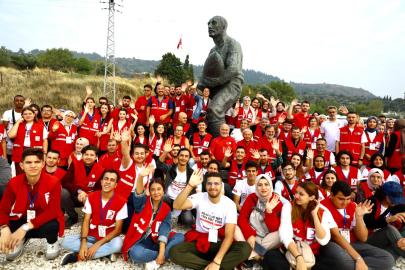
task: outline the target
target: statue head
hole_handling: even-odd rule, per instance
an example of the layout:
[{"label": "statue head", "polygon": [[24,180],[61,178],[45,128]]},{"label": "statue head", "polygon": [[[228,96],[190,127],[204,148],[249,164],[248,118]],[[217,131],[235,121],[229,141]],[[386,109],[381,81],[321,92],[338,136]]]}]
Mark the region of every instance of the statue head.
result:
[{"label": "statue head", "polygon": [[208,23],[208,28],[209,36],[213,38],[213,37],[220,36],[226,34],[227,27],[227,23],[226,19],[220,16],[213,16]]}]

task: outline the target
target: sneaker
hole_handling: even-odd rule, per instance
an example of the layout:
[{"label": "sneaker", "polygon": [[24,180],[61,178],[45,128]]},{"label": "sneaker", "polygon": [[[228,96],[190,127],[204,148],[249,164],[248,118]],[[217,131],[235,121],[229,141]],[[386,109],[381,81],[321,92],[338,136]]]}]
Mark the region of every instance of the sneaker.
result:
[{"label": "sneaker", "polygon": [[64,255],[61,261],[61,264],[62,266],[70,263],[77,262],[78,260],[78,253],[74,253],[74,252],[72,253],[68,253]]},{"label": "sneaker", "polygon": [[155,262],[157,261],[155,260],[152,261],[147,263],[145,263],[145,270],[154,270],[159,268],[161,266]]},{"label": "sneaker", "polygon": [[65,229],[70,229],[74,224],[78,223],[78,217],[69,217],[65,222]]},{"label": "sneaker", "polygon": [[60,250],[58,241],[57,241],[53,244],[51,244],[47,243],[47,248],[45,258],[47,260],[52,260],[56,258],[59,254],[59,250]]},{"label": "sneaker", "polygon": [[23,238],[20,243],[19,246],[14,248],[14,252],[12,254],[10,250],[9,254],[6,256],[6,260],[9,261],[13,261],[20,257],[22,255],[24,248],[28,243],[30,239],[31,238],[24,239],[26,238]]},{"label": "sneaker", "polygon": [[243,262],[241,266],[241,269],[252,269],[253,267],[254,261],[252,260],[247,260]]},{"label": "sneaker", "polygon": [[104,256],[111,261],[112,262],[113,262],[117,261],[117,257],[116,253],[113,253],[107,256]]}]

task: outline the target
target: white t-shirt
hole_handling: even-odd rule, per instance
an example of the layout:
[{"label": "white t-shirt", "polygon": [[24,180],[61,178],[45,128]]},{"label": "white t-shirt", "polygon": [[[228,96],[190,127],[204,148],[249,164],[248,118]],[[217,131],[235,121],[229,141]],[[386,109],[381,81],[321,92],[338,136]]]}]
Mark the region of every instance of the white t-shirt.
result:
[{"label": "white t-shirt", "polygon": [[156,145],[154,153],[156,156],[160,156],[160,151],[161,145],[163,142],[163,138],[162,138],[158,140],[156,140]]},{"label": "white t-shirt", "polygon": [[[358,170],[357,178],[357,182],[363,180],[363,178],[362,178],[360,170]],[[350,170],[346,170],[348,171],[342,169],[342,171],[345,177],[348,178]],[[333,168],[330,169],[335,171],[335,169]],[[339,179],[342,180],[346,180],[344,179]],[[350,181],[352,181],[351,179]]]},{"label": "white t-shirt", "polygon": [[[11,129],[14,124],[13,119],[13,115],[12,110],[8,110],[6,111],[5,111],[1,119],[1,121],[7,121],[8,123],[8,127],[4,127],[7,131]],[[7,140],[7,154],[11,155],[12,153],[14,143],[7,137],[6,142]],[[14,116],[16,122],[21,116],[21,113],[15,112],[14,110]]]},{"label": "white t-shirt", "polygon": [[[182,173],[179,172],[177,167],[176,171],[177,175],[176,177],[170,185],[167,190],[167,195],[173,200],[175,200],[180,193],[184,190],[187,185],[187,172],[186,170]],[[196,187],[196,190],[201,191],[201,184]]]},{"label": "white t-shirt", "polygon": [[[138,174],[144,167],[143,165],[142,168],[138,168],[135,164],[135,181],[131,192],[134,192],[136,188],[138,178]],[[143,186],[146,186],[147,184],[153,176],[151,172],[148,176],[144,176],[143,179]],[[122,163],[120,166],[120,172],[124,172],[128,170],[132,165],[134,161],[131,158],[130,163],[127,168],[123,168]]]},{"label": "white t-shirt", "polygon": [[335,120],[334,122],[328,121],[323,122],[321,125],[320,130],[321,134],[324,134],[324,137],[327,142],[327,145],[326,150],[333,152],[335,152],[335,148],[336,134],[338,134],[340,128],[345,126],[348,124],[346,120]]},{"label": "white t-shirt", "polygon": [[[127,204],[125,203],[121,210],[116,214],[116,216],[115,220],[123,220],[127,218],[128,216],[127,208]],[[92,210],[91,205],[89,202],[89,200],[86,200],[85,205],[82,210],[84,213],[88,214],[92,214]],[[102,200],[102,208],[103,206],[104,208],[108,201],[106,201]],[[106,216],[108,214],[107,212]]]},{"label": "white t-shirt", "polygon": [[[24,147],[31,147],[30,134],[31,130],[28,134],[26,132],[25,137],[26,138],[28,138],[28,140],[24,140]],[[47,139],[48,137],[48,133],[46,129],[44,127],[43,132],[43,139]],[[26,130],[30,130],[31,129],[33,124],[29,124],[21,123],[19,124],[21,125],[25,124],[26,126]],[[36,139],[38,138],[39,141],[39,137],[40,136],[35,136],[35,140]]]},{"label": "white t-shirt", "polygon": [[[192,168],[192,170],[196,171],[197,170],[199,169],[197,164],[194,164]],[[206,169],[202,167],[203,175],[203,176],[207,173],[207,169]]]},{"label": "white t-shirt", "polygon": [[246,199],[250,194],[255,192],[255,185],[249,186],[249,185],[246,178],[245,180],[239,181],[236,184],[233,189],[232,193],[240,197],[241,199],[240,206],[244,206],[243,205]]},{"label": "white t-shirt", "polygon": [[236,143],[237,143],[242,140],[244,139],[243,136],[243,135],[240,128],[236,129],[234,129],[231,134],[230,137],[234,138]]},{"label": "white t-shirt", "polygon": [[[364,131],[362,133],[361,139],[361,143],[367,143],[368,141]],[[340,133],[339,131],[336,135],[336,139],[335,140],[340,142]],[[353,129],[348,129],[352,132],[351,133],[354,131],[354,127]]]},{"label": "white t-shirt", "polygon": [[[281,201],[283,205],[289,203],[291,202],[289,201],[282,196],[282,193],[284,189],[284,185],[283,185],[282,181],[277,181],[274,188],[274,192],[280,195],[280,201]],[[290,185],[288,185],[290,189],[291,190],[294,186],[294,184]],[[293,195],[295,195],[294,193]]]},{"label": "white t-shirt", "polygon": [[188,200],[192,202],[192,208],[188,210],[197,209],[196,224],[196,231],[203,233],[209,233],[209,230],[213,228],[218,229],[222,228],[226,223],[237,224],[237,211],[235,203],[227,197],[221,194],[220,201],[216,204],[211,203],[208,196],[209,196],[207,192],[200,193],[194,194],[188,197]]}]

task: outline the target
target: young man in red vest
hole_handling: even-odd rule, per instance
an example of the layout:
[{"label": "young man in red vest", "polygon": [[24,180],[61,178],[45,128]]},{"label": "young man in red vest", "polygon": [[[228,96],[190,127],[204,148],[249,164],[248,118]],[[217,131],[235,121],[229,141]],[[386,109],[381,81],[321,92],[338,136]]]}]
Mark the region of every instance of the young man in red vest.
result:
[{"label": "young man in red vest", "polygon": [[234,196],[233,200],[236,205],[238,213],[240,213],[241,208],[243,205],[245,201],[250,194],[255,192],[256,188],[255,181],[256,183],[256,177],[258,173],[258,165],[257,163],[252,161],[248,161],[245,165],[245,169],[247,177],[246,179],[238,182],[234,187],[232,191],[234,195]]},{"label": "young man in red vest", "polygon": [[114,191],[118,184],[120,178],[118,172],[114,170],[109,170],[104,173],[101,182],[102,190],[91,193],[83,206],[84,218],[81,230],[81,234],[66,236],[60,245],[65,249],[73,252],[64,255],[61,261],[61,266],[71,263],[83,260],[89,260],[107,256],[112,261],[116,261],[117,257],[115,253],[119,252],[122,248],[123,242],[122,238],[120,237],[123,221],[128,216],[127,211],[126,199],[118,195]]},{"label": "young man in red vest", "polygon": [[256,124],[256,129],[253,134],[253,141],[256,143],[264,136],[265,132],[265,130],[266,126],[270,124],[270,122],[268,118],[264,117],[260,119],[260,122],[257,126]]},{"label": "young man in red vest", "polygon": [[300,182],[295,180],[295,171],[296,169],[293,163],[289,162],[283,162],[281,166],[283,175],[284,176],[283,180],[281,180],[277,181],[274,188],[274,192],[278,193],[280,196],[280,201],[284,204],[292,202],[294,199],[296,188]]},{"label": "young man in red vest", "polygon": [[246,163],[248,160],[252,160],[255,161],[253,157],[253,152],[251,151],[257,150],[256,148],[256,144],[252,139],[252,131],[249,129],[245,129],[243,132],[243,140],[237,142],[236,147],[241,146],[245,149],[246,153],[244,160]]},{"label": "young man in red vest", "polygon": [[235,204],[225,196],[221,195],[222,183],[222,179],[220,173],[209,173],[206,186],[207,192],[189,195],[196,186],[201,185],[203,181],[202,172],[197,170],[192,176],[189,183],[176,199],[173,205],[176,210],[196,209],[196,227],[185,235],[185,242],[172,247],[169,252],[171,261],[185,268],[198,269],[232,269],[248,258],[252,250],[250,246],[247,242],[239,241],[233,241],[235,228],[237,223],[237,213]]},{"label": "young man in red vest", "polygon": [[104,172],[104,168],[96,162],[95,164],[98,152],[98,148],[92,145],[88,145],[82,149],[83,158],[80,161],[72,162],[67,172],[61,181],[62,183],[62,188],[61,205],[62,211],[65,211],[69,217],[66,221],[65,226],[69,228],[78,222],[78,215],[74,207],[82,207],[87,199],[89,193],[101,189],[100,181]]},{"label": "young man in red vest", "polygon": [[202,151],[200,155],[200,162],[193,165],[192,169],[195,171],[196,170],[200,169],[203,171],[203,175],[205,175],[207,172],[208,168],[208,164],[211,160],[211,155],[209,151]]},{"label": "young man in red vest", "polygon": [[43,172],[51,175],[56,177],[59,181],[63,178],[66,173],[66,171],[62,169],[57,166],[60,160],[60,153],[56,150],[50,150],[46,155],[46,159],[44,169],[43,167]]},{"label": "young man in red vest", "polygon": [[326,151],[327,143],[326,139],[322,138],[319,138],[316,143],[316,148],[314,151],[314,157],[315,157],[319,155],[323,156],[325,159],[325,169],[329,169],[334,167],[338,165],[336,165],[335,155],[331,152],[327,150]]},{"label": "young man in red vest", "polygon": [[[282,144],[279,140],[275,138],[275,127],[272,125],[267,125],[265,129],[266,131],[266,136],[263,136],[256,145],[257,150],[258,149],[265,149],[268,151],[269,157],[269,161],[275,160],[281,153],[282,155]],[[278,148],[274,149],[273,146],[278,145]]]},{"label": "young man in red vest", "polygon": [[300,129],[297,127],[293,127],[291,130],[291,137],[285,140],[282,144],[282,149],[283,161],[285,162],[290,160],[293,153],[299,153],[303,158],[304,164],[306,161],[306,154],[308,149],[307,145],[304,141],[300,140]]},{"label": "young man in red vest", "polygon": [[135,109],[138,113],[138,119],[137,124],[142,124],[146,125],[147,120],[146,116],[147,108],[147,104],[152,95],[152,87],[150,84],[146,84],[145,86],[144,84],[144,96],[139,96],[135,104]]},{"label": "young man in red vest", "polygon": [[7,185],[6,190],[0,203],[0,233],[1,231],[0,244],[1,252],[5,254],[8,261],[13,261],[22,255],[24,247],[28,244],[30,238],[46,238],[47,242],[47,246],[45,258],[49,260],[56,258],[59,252],[58,234],[60,238],[64,232],[64,219],[63,214],[60,209],[61,186],[59,180],[55,177],[41,172],[44,165],[44,156],[42,150],[30,148],[24,151],[22,155],[22,162],[19,164],[25,173],[11,179]]},{"label": "young man in red vest", "polygon": [[357,117],[356,112],[348,112],[347,117],[348,125],[339,129],[339,131],[336,136],[335,152],[338,153],[343,150],[347,150],[352,153],[353,157],[352,164],[358,166],[359,169],[363,164],[363,159],[365,152],[365,143],[367,143],[367,138],[364,132],[363,128],[356,125]]},{"label": "young man in red vest", "polygon": [[333,168],[332,169],[337,173],[338,179],[346,181],[351,187],[352,189],[352,201],[355,202],[356,200],[357,193],[357,189],[358,185],[362,179],[361,173],[359,169],[357,167],[351,166],[349,165],[353,162],[353,157],[351,153],[347,150],[343,150],[338,153],[336,157],[337,164],[338,165]]},{"label": "young man in red vest", "polygon": [[186,109],[188,105],[188,98],[183,94],[185,94],[182,90],[182,86],[181,84],[177,84],[175,87],[175,90],[176,96],[174,99],[173,105],[174,109],[173,120],[173,126],[178,123],[179,123],[179,114],[181,113],[185,113],[187,118]]},{"label": "young man in red vest", "polygon": [[258,174],[263,174],[268,175],[273,182],[274,184],[275,178],[275,173],[272,168],[268,158],[268,151],[265,149],[261,149],[257,152],[259,152],[260,158],[258,161]]},{"label": "young man in red vest", "polygon": [[190,144],[190,151],[193,159],[195,163],[201,162],[200,155],[203,151],[209,151],[209,149],[212,139],[212,135],[207,133],[206,131],[207,127],[206,123],[203,119],[198,122],[198,128],[199,132],[194,133],[189,142]]},{"label": "young man in red vest", "polygon": [[330,224],[331,240],[327,245],[321,247],[321,251],[322,255],[332,258],[337,259],[341,265],[341,269],[391,269],[395,262],[391,254],[386,251],[365,243],[368,236],[368,230],[363,220],[363,216],[372,212],[373,205],[367,200],[363,203],[357,205],[351,201],[351,187],[346,181],[336,181],[331,188],[331,196],[320,203],[330,211],[334,219],[335,224]]},{"label": "young man in red vest", "polygon": [[[293,126],[292,121],[291,119],[285,119],[285,116],[283,116],[279,118],[275,126],[277,139],[283,142],[291,137],[291,130]],[[282,125],[282,127],[280,130],[280,125]]]},{"label": "young man in red vest", "polygon": [[[54,124],[54,123],[58,122],[58,120],[54,118],[52,118],[52,113],[53,111],[52,106],[48,105],[45,105],[41,107],[41,114],[42,118],[37,120],[46,127],[45,128],[49,133],[52,128]],[[47,142],[48,140],[48,149],[51,149],[51,141],[48,137]]]},{"label": "young man in red vest", "polygon": [[[212,153],[212,158],[222,162],[223,159],[225,154],[225,150],[229,147],[233,148],[232,149],[233,154],[234,153],[236,149],[236,144],[235,140],[231,137],[229,135],[229,127],[227,124],[223,124],[220,129],[220,136],[212,140],[210,147],[211,155]],[[229,160],[231,159],[229,156]]]},{"label": "young man in red vest", "polygon": [[[112,113],[112,119],[113,117],[114,121],[118,121],[119,119],[119,110],[123,108],[126,109],[127,113],[126,118],[128,124],[130,124],[132,123],[132,119],[131,115],[134,114],[138,114],[134,111],[135,107],[135,104],[131,101],[131,97],[129,96],[124,96],[122,99],[122,106],[119,106],[121,107],[115,109]],[[131,107],[129,106],[133,106],[133,110]]]},{"label": "young man in red vest", "polygon": [[98,163],[100,165],[107,171],[109,170],[118,168],[121,165],[122,159],[117,150],[118,148],[118,142],[113,139],[109,139],[107,143],[107,148],[108,152],[99,158]]},{"label": "young man in red vest", "polygon": [[167,98],[164,94],[164,86],[162,85],[158,85],[157,88],[157,95],[150,98],[147,104],[146,121],[146,125],[149,126],[149,118],[152,114],[155,118],[156,123],[163,123],[167,125],[170,122],[172,113],[173,113],[173,106],[172,102],[168,96]]},{"label": "young man in red vest", "polygon": [[171,158],[166,160],[166,164],[178,164],[178,155],[181,148],[182,148],[181,145],[177,144],[173,144],[172,149],[172,151],[170,153]]},{"label": "young man in red vest", "polygon": [[291,104],[288,111],[287,118],[292,120],[296,124],[293,126],[297,126],[300,130],[305,126],[309,127],[308,126],[308,121],[310,116],[312,115],[307,112],[310,110],[310,102],[305,100],[302,103],[300,108],[301,108],[300,112],[299,112],[292,114],[292,111],[294,108],[298,103],[298,99],[294,99],[291,103]]}]

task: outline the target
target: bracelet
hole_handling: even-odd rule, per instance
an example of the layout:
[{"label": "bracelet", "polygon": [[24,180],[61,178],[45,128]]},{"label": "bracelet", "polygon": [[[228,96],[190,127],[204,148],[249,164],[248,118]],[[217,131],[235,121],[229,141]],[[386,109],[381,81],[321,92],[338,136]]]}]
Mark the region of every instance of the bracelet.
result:
[{"label": "bracelet", "polygon": [[10,227],[6,224],[2,224],[4,225],[0,226],[0,230],[5,229],[3,228]]},{"label": "bracelet", "polygon": [[117,143],[121,143],[123,141],[121,140],[122,141],[117,141]]},{"label": "bracelet", "polygon": [[219,264],[213,260],[212,262],[219,266],[221,265]]},{"label": "bracelet", "polygon": [[297,259],[300,255],[302,258],[302,255],[300,254],[296,256],[295,259]]},{"label": "bracelet", "polygon": [[194,187],[189,183],[186,184],[189,185],[192,189],[196,188]]},{"label": "bracelet", "polygon": [[87,237],[81,237],[80,241],[81,240],[86,239],[87,242]]},{"label": "bracelet", "polygon": [[355,259],[356,262],[363,259],[362,257],[359,257]]},{"label": "bracelet", "polygon": [[358,159],[362,161],[364,160],[362,159]]}]

